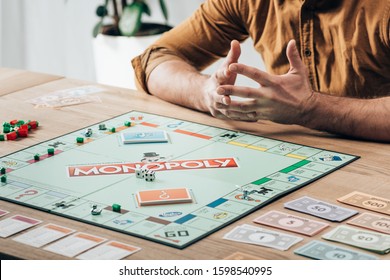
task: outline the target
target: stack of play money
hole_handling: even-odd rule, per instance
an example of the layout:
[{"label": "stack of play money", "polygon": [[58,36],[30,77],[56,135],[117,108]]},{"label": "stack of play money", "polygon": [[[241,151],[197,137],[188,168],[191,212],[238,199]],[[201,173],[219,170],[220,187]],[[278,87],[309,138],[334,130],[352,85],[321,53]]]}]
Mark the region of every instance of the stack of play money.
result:
[{"label": "stack of play money", "polygon": [[367,254],[362,253],[342,247],[337,246],[324,242],[315,240],[301,247],[294,251],[294,253],[300,255],[314,259],[323,260],[374,260],[378,259],[377,257]]},{"label": "stack of play money", "polygon": [[245,225],[238,226],[231,231],[224,235],[224,239],[245,243],[246,243],[268,247],[284,251],[288,249],[295,244],[303,240],[303,238],[297,237],[292,235],[281,233],[250,225],[244,224]]},{"label": "stack of play money", "polygon": [[387,234],[390,234],[390,218],[383,216],[370,213],[362,213],[362,214],[351,220],[347,221],[347,223],[353,225],[371,230],[372,230]]},{"label": "stack of play money", "polygon": [[274,227],[309,236],[313,236],[315,235],[324,229],[329,226],[329,224],[313,220],[307,219],[303,217],[295,216],[287,214],[289,213],[285,213],[278,211],[273,210],[266,213],[265,214],[254,219],[253,222]]},{"label": "stack of play money", "polygon": [[361,192],[355,191],[338,199],[340,202],[351,205],[377,212],[385,214],[390,215],[390,199],[382,197],[374,196],[370,194],[363,193]]},{"label": "stack of play money", "polygon": [[390,235],[383,234],[371,231],[362,230],[356,229],[352,227],[342,225],[329,232],[323,235],[322,238],[329,240],[338,242],[346,244],[367,250],[380,254],[386,254],[390,252]]},{"label": "stack of play money", "polygon": [[358,211],[342,207],[315,199],[307,196],[304,196],[300,198],[286,203],[285,202],[284,207],[290,209],[308,214],[331,221],[340,222],[358,213]]}]

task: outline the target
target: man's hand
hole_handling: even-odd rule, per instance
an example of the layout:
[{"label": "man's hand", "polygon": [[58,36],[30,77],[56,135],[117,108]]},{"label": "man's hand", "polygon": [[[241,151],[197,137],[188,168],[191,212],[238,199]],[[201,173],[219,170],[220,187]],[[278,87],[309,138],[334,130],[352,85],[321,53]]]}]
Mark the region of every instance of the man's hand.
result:
[{"label": "man's hand", "polygon": [[229,94],[221,95],[217,93],[217,90],[220,86],[225,85],[234,86],[237,77],[237,73],[231,71],[230,67],[233,63],[237,63],[239,58],[241,54],[241,48],[239,42],[234,39],[231,43],[231,47],[229,52],[226,58],[222,64],[216,72],[210,76],[205,85],[205,105],[207,109],[213,116],[218,118],[227,119],[229,114],[232,114],[226,110],[227,106],[225,105],[231,104],[231,100]]},{"label": "man's hand", "polygon": [[[223,98],[215,100],[223,100],[224,97],[226,102],[216,102],[217,109],[229,118],[238,120],[255,121],[260,119],[289,124],[304,124],[304,115],[311,110],[311,100],[315,98],[310,85],[306,68],[301,59],[297,50],[295,41],[291,40],[288,44],[286,52],[290,65],[288,73],[281,75],[272,75],[258,69],[241,64],[235,63],[230,63],[229,68],[230,75],[236,77],[237,73],[243,75],[253,80],[259,84],[259,88],[255,88],[236,86],[229,84],[220,85],[217,89],[217,93]],[[247,100],[236,101],[229,98],[231,96],[237,96],[243,98],[247,98]]]}]

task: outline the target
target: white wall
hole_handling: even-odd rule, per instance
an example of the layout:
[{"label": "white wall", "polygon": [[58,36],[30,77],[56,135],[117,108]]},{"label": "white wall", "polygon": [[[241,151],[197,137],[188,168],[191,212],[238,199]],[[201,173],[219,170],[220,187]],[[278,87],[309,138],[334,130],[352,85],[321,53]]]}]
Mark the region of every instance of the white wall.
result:
[{"label": "white wall", "polygon": [[2,40],[1,42],[2,36],[2,28],[3,24],[2,24],[1,20],[3,16],[2,15],[2,5],[3,5],[1,1],[0,2],[0,65],[2,65],[2,52],[3,54],[2,48],[3,50],[2,44]]},{"label": "white wall", "polygon": [[[72,78],[95,81],[95,75],[92,46],[92,30],[98,19],[95,13],[96,7],[105,0],[0,0],[0,40],[1,44],[0,53],[0,66],[5,67],[18,68],[66,76]],[[204,0],[166,0],[168,8],[171,25],[176,25],[186,19]],[[253,52],[250,41],[244,44],[242,62],[252,64],[256,61],[260,61],[259,55]],[[152,20],[163,19],[159,11],[157,1],[149,1],[152,7]]]},{"label": "white wall", "polygon": [[0,61],[1,65],[18,68],[23,68],[25,58],[23,50],[24,43],[23,28],[23,24],[24,12],[22,6],[22,0],[1,0],[0,23],[0,40],[1,44],[0,55],[1,60]]}]

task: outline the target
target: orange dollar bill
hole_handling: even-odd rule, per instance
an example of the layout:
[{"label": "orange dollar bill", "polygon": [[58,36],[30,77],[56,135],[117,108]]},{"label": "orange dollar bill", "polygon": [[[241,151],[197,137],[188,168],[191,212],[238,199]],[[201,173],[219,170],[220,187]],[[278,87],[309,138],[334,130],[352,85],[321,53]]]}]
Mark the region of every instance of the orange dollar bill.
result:
[{"label": "orange dollar bill", "polygon": [[337,199],[340,202],[351,205],[366,209],[377,212],[385,214],[390,215],[390,199],[385,198],[371,195],[356,191]]}]

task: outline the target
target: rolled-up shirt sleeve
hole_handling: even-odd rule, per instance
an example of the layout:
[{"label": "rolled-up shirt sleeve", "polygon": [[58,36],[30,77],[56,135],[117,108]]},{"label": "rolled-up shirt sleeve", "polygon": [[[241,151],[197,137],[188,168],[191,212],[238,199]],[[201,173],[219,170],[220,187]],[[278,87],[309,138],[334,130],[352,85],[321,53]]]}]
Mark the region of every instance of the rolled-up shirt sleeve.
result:
[{"label": "rolled-up shirt sleeve", "polygon": [[245,5],[240,7],[240,0],[236,1],[224,0],[214,0],[212,1],[207,1],[190,17],[182,23],[173,29],[163,34],[162,37],[149,47],[141,54],[132,60],[132,64],[135,71],[136,84],[138,89],[148,92],[147,83],[151,72],[160,64],[166,61],[175,60],[184,60],[198,70],[201,71],[220,58],[225,56],[229,50],[231,40],[235,39],[239,41],[244,41],[248,36],[245,23],[241,20],[246,18],[244,14],[247,12]]}]

